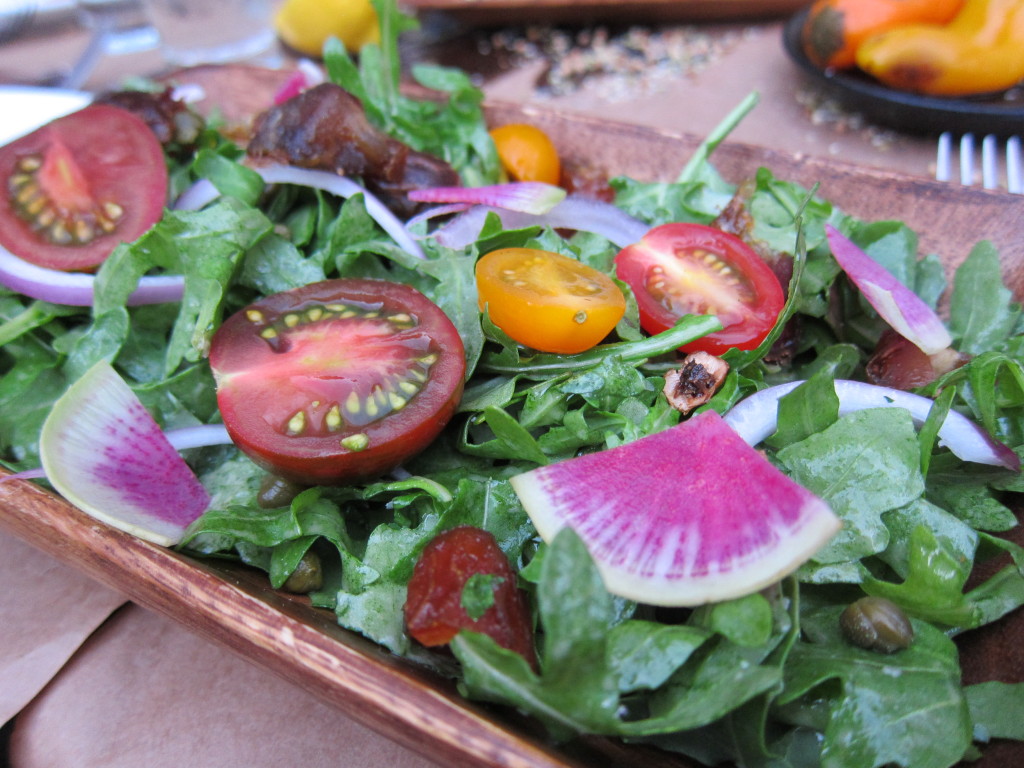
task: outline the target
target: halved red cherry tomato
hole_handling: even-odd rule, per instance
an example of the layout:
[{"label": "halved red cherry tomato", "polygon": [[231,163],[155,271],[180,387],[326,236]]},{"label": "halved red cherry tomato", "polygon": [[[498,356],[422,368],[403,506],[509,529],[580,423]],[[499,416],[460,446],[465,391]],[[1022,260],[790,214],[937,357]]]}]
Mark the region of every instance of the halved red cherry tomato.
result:
[{"label": "halved red cherry tomato", "polygon": [[227,430],[239,448],[260,465],[286,479],[303,484],[340,484],[373,477],[394,469],[433,441],[454,413],[463,388],[465,369],[464,348],[457,330],[439,307],[410,286],[379,280],[343,279],[320,282],[266,297],[229,317],[214,335],[209,359],[217,384],[217,401]]},{"label": "halved red cherry tomato", "polygon": [[561,166],[558,152],[550,138],[540,129],[530,124],[507,124],[491,130],[490,134],[494,143],[501,163],[507,174],[515,181],[527,181],[542,182],[555,185],[560,184]]},{"label": "halved red cherry tomato", "polygon": [[653,228],[638,242],[623,249],[615,259],[617,277],[631,286],[637,300],[642,328],[652,334],[668,329],[684,314],[709,314],[717,316],[724,329],[705,336],[682,348],[688,352],[703,351],[718,355],[731,348],[750,349],[757,347],[770,331],[785,303],[784,290],[770,267],[752,249],[736,236],[708,226],[684,223],[670,223]]},{"label": "halved red cherry tomato", "polygon": [[475,266],[480,308],[487,311],[492,321],[515,341],[537,350],[565,354],[574,354],[589,349],[605,338],[625,312],[625,300],[622,292],[609,277],[597,270],[572,258],[540,249],[508,248],[490,252],[481,258]]},{"label": "halved red cherry tomato", "polygon": [[0,173],[5,191],[0,202],[0,245],[19,257],[36,265],[59,270],[90,270],[101,264],[119,243],[133,241],[161,218],[167,195],[168,175],[162,146],[143,120],[122,108],[106,105],[94,105],[56,120],[0,149]]},{"label": "halved red cherry tomato", "polygon": [[[425,547],[409,582],[404,612],[407,628],[412,637],[427,647],[449,644],[461,629],[466,629],[488,635],[500,646],[518,653],[533,664],[535,660],[532,626],[528,608],[523,594],[516,585],[516,578],[507,558],[490,532],[470,526],[462,526],[441,533]],[[483,587],[492,590],[493,601],[477,618],[471,617],[463,600],[465,587],[472,577],[487,577]]]}]

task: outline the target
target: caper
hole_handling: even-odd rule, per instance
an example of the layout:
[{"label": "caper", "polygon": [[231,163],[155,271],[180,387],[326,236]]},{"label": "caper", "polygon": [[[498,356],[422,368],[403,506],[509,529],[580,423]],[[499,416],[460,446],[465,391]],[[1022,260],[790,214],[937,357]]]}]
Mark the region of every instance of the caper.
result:
[{"label": "caper", "polygon": [[293,571],[283,585],[284,590],[298,594],[304,594],[318,590],[323,586],[323,575],[321,561],[318,555],[313,550],[307,550]]},{"label": "caper", "polygon": [[840,616],[840,624],[843,634],[849,642],[859,647],[883,653],[892,653],[909,647],[913,639],[914,631],[909,619],[899,606],[885,598],[870,596],[860,599],[848,606]]},{"label": "caper", "polygon": [[303,489],[302,487],[282,478],[272,474],[268,474],[262,479],[257,498],[257,502],[260,507],[269,509],[288,506],[291,502]]}]

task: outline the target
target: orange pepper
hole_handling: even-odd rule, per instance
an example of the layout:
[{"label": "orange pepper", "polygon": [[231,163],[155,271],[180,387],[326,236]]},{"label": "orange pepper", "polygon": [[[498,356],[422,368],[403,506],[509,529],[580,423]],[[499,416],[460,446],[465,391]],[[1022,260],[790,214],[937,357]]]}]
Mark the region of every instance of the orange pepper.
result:
[{"label": "orange pepper", "polygon": [[816,0],[810,9],[802,31],[803,49],[813,63],[822,68],[846,69],[855,66],[855,51],[863,41],[880,32],[912,23],[946,24],[953,19],[965,0]]},{"label": "orange pepper", "polygon": [[966,0],[959,14],[946,26],[911,25],[885,32],[864,42],[857,51],[857,64],[866,72],[892,88],[939,96],[958,96],[991,93],[1008,89],[1024,79],[1024,0]]}]

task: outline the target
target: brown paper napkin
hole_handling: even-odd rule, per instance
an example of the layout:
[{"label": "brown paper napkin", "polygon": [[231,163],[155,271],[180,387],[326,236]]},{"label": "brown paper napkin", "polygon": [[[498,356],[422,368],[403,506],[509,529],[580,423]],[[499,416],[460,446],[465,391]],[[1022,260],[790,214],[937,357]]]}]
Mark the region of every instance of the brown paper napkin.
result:
[{"label": "brown paper napkin", "polygon": [[58,672],[79,647],[114,610],[125,602],[125,597],[100,585],[6,533],[0,532],[0,617],[0,723],[6,722],[21,710]]},{"label": "brown paper napkin", "polygon": [[88,641],[46,689],[17,718],[11,741],[11,768],[180,768],[184,766],[217,766],[255,768],[298,766],[305,768],[426,768],[435,764],[368,730],[303,690],[186,631],[176,623],[131,604],[116,614]]}]

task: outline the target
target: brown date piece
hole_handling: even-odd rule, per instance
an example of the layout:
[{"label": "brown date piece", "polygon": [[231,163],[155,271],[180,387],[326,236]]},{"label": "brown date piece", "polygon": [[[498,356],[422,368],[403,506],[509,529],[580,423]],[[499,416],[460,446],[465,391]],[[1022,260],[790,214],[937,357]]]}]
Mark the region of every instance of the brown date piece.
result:
[{"label": "brown date piece", "polygon": [[255,120],[253,135],[247,147],[248,156],[257,163],[270,161],[309,169],[326,170],[361,178],[369,190],[379,197],[399,216],[410,216],[418,207],[405,196],[410,190],[438,186],[457,186],[461,183],[457,172],[445,161],[415,150],[379,130],[370,123],[359,100],[339,86],[324,82],[266,111]]},{"label": "brown date piece", "polygon": [[722,359],[705,352],[695,352],[685,357],[680,368],[666,373],[663,392],[671,405],[685,415],[710,400],[723,383],[729,369],[728,364]]},{"label": "brown date piece", "polygon": [[928,355],[911,342],[893,330],[887,329],[882,335],[865,367],[865,374],[868,381],[874,384],[904,390],[908,390],[929,385],[940,376],[964,364],[969,359],[949,347],[933,355]]},{"label": "brown date piece", "polygon": [[[487,531],[469,526],[461,526],[441,533],[425,547],[410,579],[404,612],[406,625],[411,636],[425,646],[439,646],[449,644],[462,628],[488,635],[500,646],[520,654],[534,666],[536,661],[531,620],[524,594],[516,587],[516,576],[494,537]],[[493,604],[477,619],[473,619],[462,604],[463,588],[474,575],[494,576]]]},{"label": "brown date piece", "polygon": [[140,91],[112,91],[101,93],[94,98],[94,103],[116,106],[133,113],[147,124],[165,148],[175,147],[184,152],[190,153],[205,126],[204,119],[194,112],[183,102],[174,98],[170,87],[156,93]]}]

